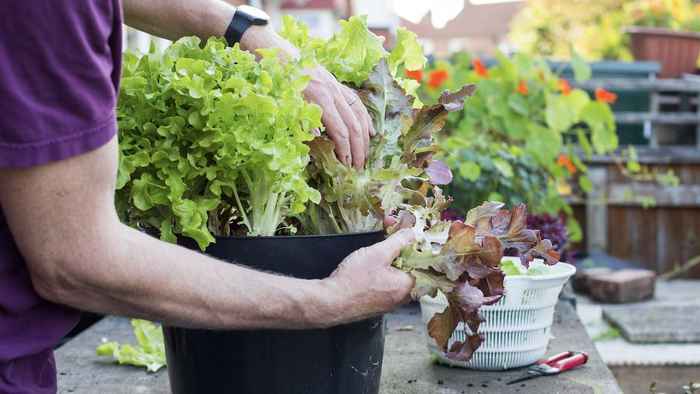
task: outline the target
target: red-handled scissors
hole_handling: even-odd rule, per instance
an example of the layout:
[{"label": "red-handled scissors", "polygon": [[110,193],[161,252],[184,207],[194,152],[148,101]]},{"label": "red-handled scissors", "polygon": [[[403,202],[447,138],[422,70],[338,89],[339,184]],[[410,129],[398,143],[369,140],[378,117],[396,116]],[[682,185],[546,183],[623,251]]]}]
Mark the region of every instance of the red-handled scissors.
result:
[{"label": "red-handled scissors", "polygon": [[558,354],[547,359],[539,361],[534,365],[527,369],[527,375],[508,382],[507,384],[513,384],[541,376],[555,375],[560,373],[577,367],[585,364],[588,360],[588,355],[584,352],[577,352],[569,351]]}]

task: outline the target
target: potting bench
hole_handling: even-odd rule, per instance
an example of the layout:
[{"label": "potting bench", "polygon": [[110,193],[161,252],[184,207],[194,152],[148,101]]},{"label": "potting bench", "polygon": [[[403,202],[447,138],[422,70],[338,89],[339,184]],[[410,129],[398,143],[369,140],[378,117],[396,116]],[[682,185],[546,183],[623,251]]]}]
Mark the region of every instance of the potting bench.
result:
[{"label": "potting bench", "polygon": [[[553,354],[569,350],[585,351],[591,356],[587,366],[557,376],[540,378],[513,385],[505,385],[508,381],[524,373],[522,369],[500,372],[484,372],[445,367],[434,363],[427,351],[424,326],[421,321],[419,308],[416,304],[408,305],[387,316],[386,342],[381,389],[381,394],[412,394],[443,393],[447,394],[474,393],[598,393],[613,394],[622,393],[611,372],[603,362],[569,302],[561,301],[557,307],[553,329],[553,335],[548,354]],[[55,352],[59,375],[59,393],[86,394],[99,393],[120,394],[124,393],[163,394],[170,392],[167,371],[149,374],[142,369],[115,365],[96,356],[95,348],[103,338],[124,342],[133,342],[130,325],[126,318],[108,317],[82,333]]]}]

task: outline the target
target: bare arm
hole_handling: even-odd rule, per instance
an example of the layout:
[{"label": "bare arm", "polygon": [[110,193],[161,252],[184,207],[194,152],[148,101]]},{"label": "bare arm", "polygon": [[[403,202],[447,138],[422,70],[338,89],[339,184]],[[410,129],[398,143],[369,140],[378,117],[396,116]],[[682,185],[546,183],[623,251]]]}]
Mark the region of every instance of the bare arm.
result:
[{"label": "bare arm", "polygon": [[[320,106],[323,110],[323,121],[329,136],[335,143],[337,156],[345,164],[351,164],[357,168],[363,168],[367,156],[370,135],[375,134],[369,114],[353,90],[341,85],[325,68],[317,67],[307,71],[311,80],[305,92],[306,97]],[[235,12],[234,6],[221,0],[123,0],[125,22],[134,27],[158,36],[174,40],[184,36],[195,35],[204,40],[213,36],[223,36]],[[244,34],[241,41],[241,48],[252,51],[260,48],[280,48],[283,56],[298,57],[298,50],[268,27],[252,26]]]},{"label": "bare arm", "polygon": [[[223,36],[234,14],[236,7],[224,1],[214,0],[123,0],[125,22],[135,28],[173,41],[185,36],[195,35],[205,40],[210,37],[214,36],[218,37]],[[252,50],[272,47],[281,48],[287,56],[297,56],[298,52],[296,48],[267,27],[252,26],[243,37],[241,45],[244,49]]]},{"label": "bare arm", "polygon": [[390,309],[409,293],[412,284],[410,277],[388,266],[391,260],[412,237],[407,233],[353,254],[330,279],[310,281],[273,275],[218,261],[187,249],[151,238],[120,223],[115,212],[113,199],[117,161],[116,138],[105,146],[86,154],[47,165],[21,170],[0,170],[0,203],[16,242],[28,265],[34,287],[44,298],[85,310],[147,318],[190,327],[225,328],[303,328],[327,326],[361,318]]}]

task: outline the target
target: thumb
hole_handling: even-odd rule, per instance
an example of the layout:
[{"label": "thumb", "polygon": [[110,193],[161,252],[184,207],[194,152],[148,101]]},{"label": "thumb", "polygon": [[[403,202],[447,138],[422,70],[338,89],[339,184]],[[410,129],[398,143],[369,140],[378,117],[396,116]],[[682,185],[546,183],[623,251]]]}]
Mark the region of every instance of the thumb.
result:
[{"label": "thumb", "polygon": [[390,266],[394,259],[399,256],[400,253],[403,248],[411,244],[415,241],[415,235],[412,229],[402,229],[383,241],[372,246],[381,252],[386,258],[383,263],[388,266]]}]

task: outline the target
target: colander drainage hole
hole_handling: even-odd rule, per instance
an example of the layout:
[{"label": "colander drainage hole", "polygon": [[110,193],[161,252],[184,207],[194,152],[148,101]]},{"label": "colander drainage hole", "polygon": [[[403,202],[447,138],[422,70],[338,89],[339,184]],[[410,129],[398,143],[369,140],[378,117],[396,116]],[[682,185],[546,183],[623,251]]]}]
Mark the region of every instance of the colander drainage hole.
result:
[{"label": "colander drainage hole", "polygon": [[481,387],[484,388],[488,388],[488,385],[486,384],[482,384]]}]

